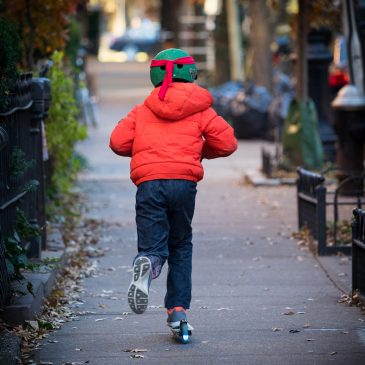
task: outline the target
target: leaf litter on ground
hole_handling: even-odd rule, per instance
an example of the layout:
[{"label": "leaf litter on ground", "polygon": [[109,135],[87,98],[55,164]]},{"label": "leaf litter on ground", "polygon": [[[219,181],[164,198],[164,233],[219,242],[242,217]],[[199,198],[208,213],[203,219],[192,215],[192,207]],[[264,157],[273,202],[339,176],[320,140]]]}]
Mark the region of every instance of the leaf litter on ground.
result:
[{"label": "leaf litter on ground", "polygon": [[[92,222],[92,227],[88,227],[88,222],[84,220],[78,220],[74,216],[71,221],[64,225],[62,231],[66,249],[72,247],[72,250],[66,250],[66,263],[64,267],[59,268],[59,273],[50,296],[46,298],[41,312],[36,319],[17,326],[11,326],[0,320],[0,329],[6,329],[10,331],[21,339],[21,358],[22,363],[27,364],[34,363],[32,359],[34,351],[40,347],[41,341],[49,336],[49,331],[60,328],[64,323],[77,320],[79,315],[83,315],[83,312],[79,312],[72,308],[72,304],[81,305],[80,295],[83,291],[81,282],[84,278],[96,275],[98,268],[96,260],[91,262],[87,251],[95,253],[101,254],[101,251],[89,250],[84,250],[85,246],[98,241],[97,237],[99,224],[96,220]],[[65,362],[64,365],[75,365],[82,363],[70,362]],[[47,343],[56,343],[59,341],[53,340],[48,340]],[[39,364],[53,364],[49,362],[39,362]]]}]

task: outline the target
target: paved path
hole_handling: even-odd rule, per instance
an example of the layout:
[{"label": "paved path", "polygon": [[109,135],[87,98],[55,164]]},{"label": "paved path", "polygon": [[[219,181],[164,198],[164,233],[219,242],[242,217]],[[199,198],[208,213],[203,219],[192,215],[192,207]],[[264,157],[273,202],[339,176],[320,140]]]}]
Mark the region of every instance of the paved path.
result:
[{"label": "paved path", "polygon": [[[188,345],[178,345],[172,340],[167,327],[165,310],[162,308],[166,274],[166,267],[161,277],[152,282],[149,308],[144,315],[130,314],[125,292],[131,280],[131,261],[136,252],[136,238],[134,218],[134,200],[135,188],[129,180],[129,160],[114,156],[108,149],[108,138],[113,125],[137,102],[141,101],[149,86],[146,65],[135,65],[130,69],[122,65],[110,65],[106,68],[94,64],[100,96],[99,128],[90,131],[90,139],[80,146],[80,151],[89,158],[90,170],[80,177],[79,187],[88,199],[88,217],[104,221],[99,231],[99,241],[97,246],[106,250],[106,255],[97,260],[98,267],[96,277],[84,279],[81,310],[95,313],[80,317],[79,321],[66,323],[61,330],[53,332],[49,339],[56,339],[58,343],[46,343],[37,354],[39,360],[62,364],[69,362],[105,365],[141,363],[152,364],[342,364],[365,364],[365,318],[357,308],[338,303],[341,293],[328,278],[328,272],[345,290],[349,289],[350,263],[348,259],[332,258],[321,262],[329,269],[326,275],[319,263],[308,251],[299,249],[296,243],[288,238],[296,226],[295,192],[293,187],[255,188],[244,185],[242,177],[245,170],[259,167],[260,142],[240,142],[239,149],[231,158],[205,162],[206,178],[199,184],[194,227],[193,297],[189,320],[195,328],[192,343]],[[126,349],[147,349],[141,359],[132,359]]]}]

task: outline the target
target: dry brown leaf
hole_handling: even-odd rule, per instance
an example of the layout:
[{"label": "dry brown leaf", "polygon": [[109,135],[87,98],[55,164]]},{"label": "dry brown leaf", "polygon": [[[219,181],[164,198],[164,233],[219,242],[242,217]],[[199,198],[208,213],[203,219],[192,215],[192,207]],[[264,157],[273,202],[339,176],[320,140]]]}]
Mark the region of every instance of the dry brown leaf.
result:
[{"label": "dry brown leaf", "polygon": [[141,349],[135,348],[137,349],[128,349],[124,350],[124,352],[135,353],[146,352],[149,350],[145,349]]},{"label": "dry brown leaf", "polygon": [[145,357],[142,355],[136,354],[132,354],[134,355],[130,355],[130,358],[135,359],[141,359]]}]

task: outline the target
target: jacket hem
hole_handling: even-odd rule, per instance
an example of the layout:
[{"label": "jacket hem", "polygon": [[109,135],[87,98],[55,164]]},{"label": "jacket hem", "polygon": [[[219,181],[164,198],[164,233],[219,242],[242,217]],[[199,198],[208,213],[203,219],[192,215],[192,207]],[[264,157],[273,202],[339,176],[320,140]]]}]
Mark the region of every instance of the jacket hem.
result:
[{"label": "jacket hem", "polygon": [[176,180],[186,180],[196,182],[200,181],[203,178],[199,178],[187,175],[177,175],[159,174],[155,174],[153,175],[147,176],[140,179],[134,180],[131,178],[134,184],[137,186],[144,182],[154,180],[169,180],[167,179]]}]

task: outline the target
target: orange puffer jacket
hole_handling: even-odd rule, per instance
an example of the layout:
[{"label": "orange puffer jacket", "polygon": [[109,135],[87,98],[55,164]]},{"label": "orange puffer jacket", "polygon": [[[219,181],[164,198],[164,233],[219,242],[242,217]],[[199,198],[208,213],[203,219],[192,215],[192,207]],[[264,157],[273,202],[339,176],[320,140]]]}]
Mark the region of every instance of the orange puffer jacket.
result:
[{"label": "orange puffer jacket", "polygon": [[158,94],[160,87],[155,88],[142,104],[135,107],[114,129],[110,138],[110,148],[118,155],[132,157],[131,164],[131,179],[137,185],[149,180],[164,179],[183,179],[197,182],[203,178],[203,168],[200,161],[204,158],[210,159],[227,156],[233,153],[238,146],[231,126],[211,108],[212,98],[209,92],[195,84],[175,82],[169,88],[164,101],[159,100]]}]

